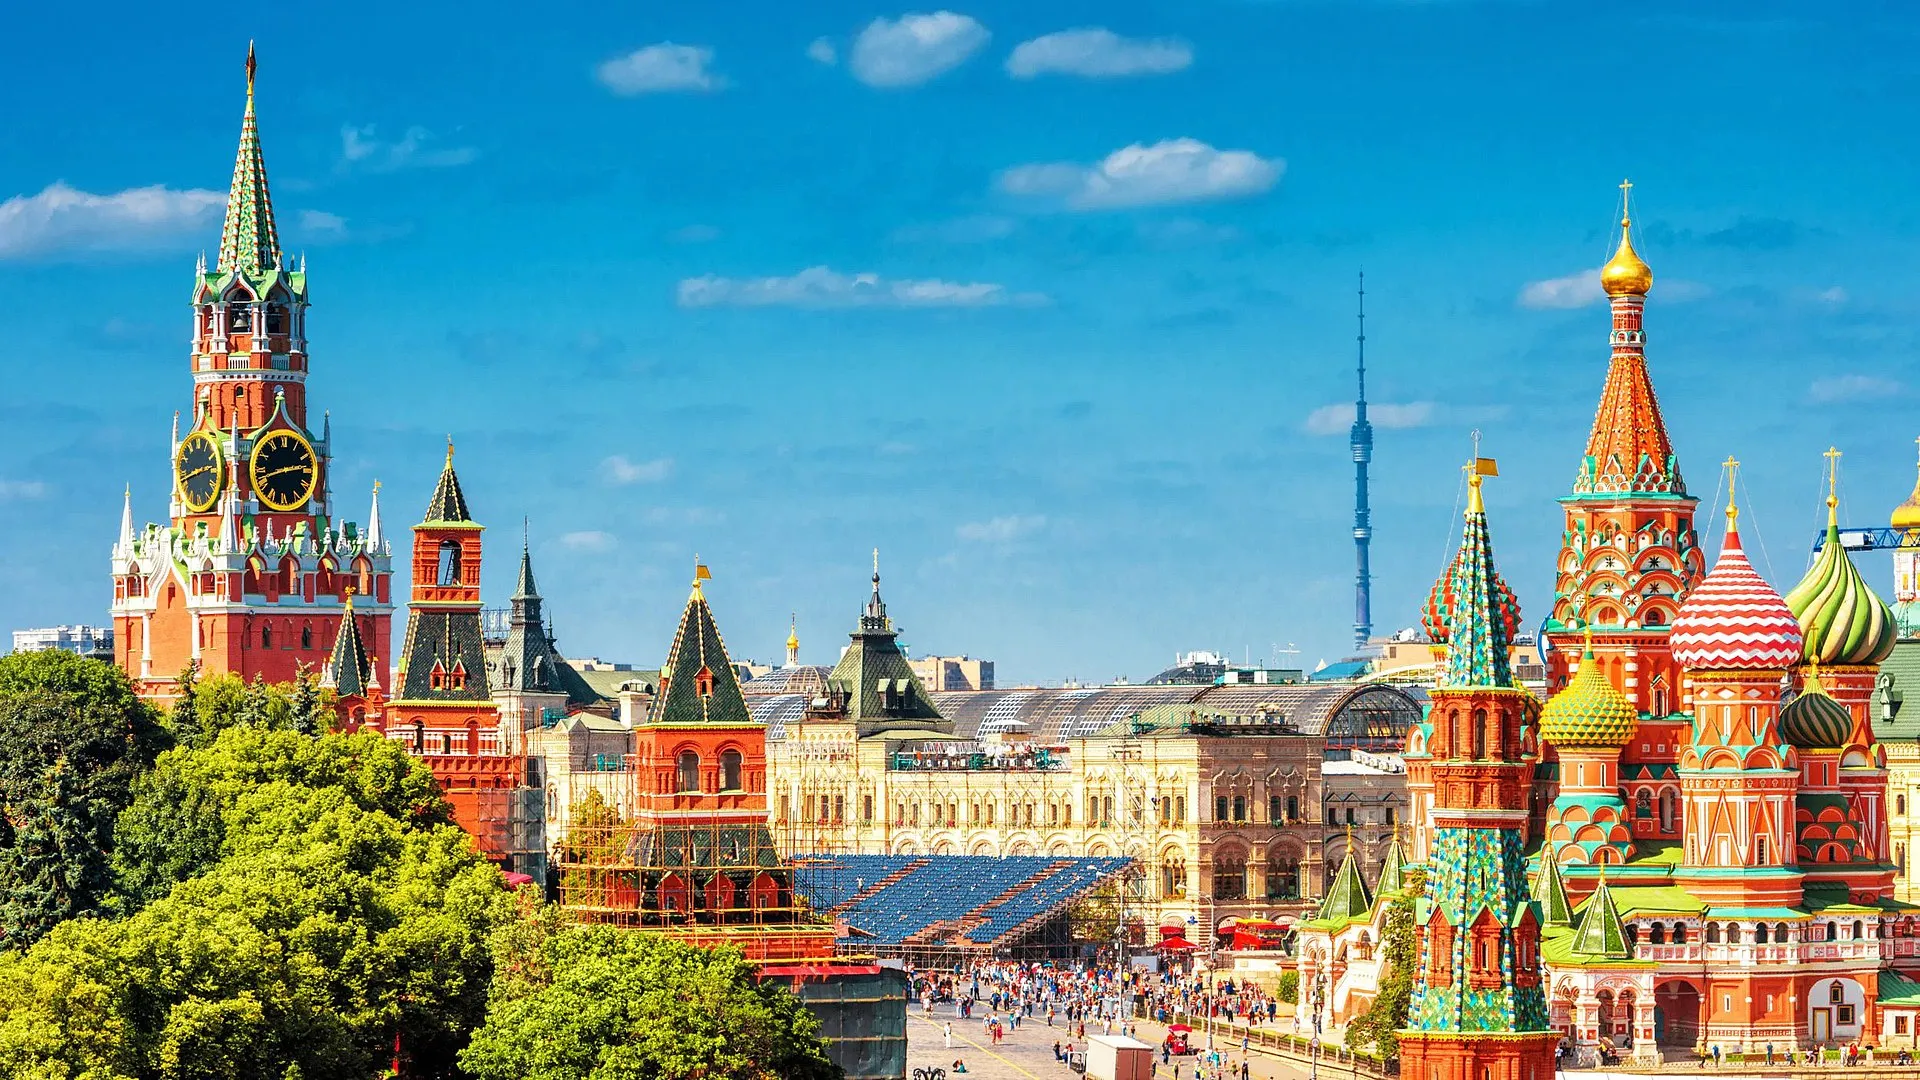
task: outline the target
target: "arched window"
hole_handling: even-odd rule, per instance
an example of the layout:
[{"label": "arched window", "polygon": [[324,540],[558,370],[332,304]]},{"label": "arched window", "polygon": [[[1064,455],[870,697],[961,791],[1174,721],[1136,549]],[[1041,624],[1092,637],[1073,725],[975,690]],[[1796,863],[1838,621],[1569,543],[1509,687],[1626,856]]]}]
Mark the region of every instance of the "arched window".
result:
[{"label": "arched window", "polygon": [[701,790],[700,767],[699,755],[691,749],[680,752],[677,762],[678,786],[680,792],[697,792]]},{"label": "arched window", "polygon": [[1786,923],[1776,923],[1774,927],[1773,940],[1777,943],[1783,944],[1788,942],[1788,929]]},{"label": "arched window", "polygon": [[1756,944],[1768,944],[1770,936],[1769,927],[1764,922],[1756,925],[1754,940]]},{"label": "arched window", "polygon": [[1478,760],[1486,758],[1488,747],[1488,717],[1485,710],[1475,710],[1472,717],[1472,758]]},{"label": "arched window", "polygon": [[270,625],[263,625],[261,629],[260,641],[262,649],[269,649],[273,648],[273,640],[272,629]]},{"label": "arched window", "polygon": [[1640,818],[1651,818],[1653,814],[1653,802],[1651,789],[1641,787],[1636,794],[1635,811],[1636,816]]},{"label": "arched window", "polygon": [[303,624],[300,633],[300,648],[303,650],[311,650],[313,647],[313,632],[311,624]]},{"label": "arched window", "polygon": [[1831,1004],[1844,1004],[1846,997],[1843,983],[1837,980],[1832,983],[1829,993],[1829,999]]},{"label": "arched window", "polygon": [[1294,795],[1289,795],[1286,799],[1286,807],[1285,814],[1286,820],[1290,822],[1298,819],[1299,815],[1298,801],[1298,797]]},{"label": "arched window", "polygon": [[1289,851],[1277,851],[1269,854],[1266,888],[1267,900],[1293,900],[1300,898],[1300,875],[1298,858]]},{"label": "arched window", "polygon": [[1649,932],[1649,943],[1657,945],[1666,943],[1664,924],[1656,922],[1651,925]]},{"label": "arched window", "polygon": [[439,549],[437,584],[442,586],[457,585],[461,583],[461,547],[458,541],[449,539],[442,542]]},{"label": "arched window", "polygon": [[1906,798],[1904,794],[1898,794],[1896,797],[1896,813],[1902,815],[1906,815]]},{"label": "arched window", "polygon": [[1661,791],[1660,800],[1660,827],[1663,832],[1671,832],[1675,827],[1675,822],[1677,815],[1677,794],[1672,788]]},{"label": "arched window", "polygon": [[1720,943],[1721,939],[1719,924],[1710,922],[1706,925],[1705,932],[1705,942],[1711,944],[1716,944]]},{"label": "arched window", "polygon": [[728,749],[721,753],[722,784],[721,789],[728,791],[743,790],[742,775],[742,755],[738,750]]},{"label": "arched window", "polygon": [[1741,934],[1739,924],[1735,923],[1728,923],[1726,930],[1726,942],[1729,944],[1740,944],[1741,938]]},{"label": "arched window", "polygon": [[1224,795],[1216,796],[1215,820],[1223,822],[1229,820],[1229,802],[1228,797]]},{"label": "arched window", "polygon": [[1864,925],[1862,921],[1856,920],[1853,925],[1853,940],[1864,940]]},{"label": "arched window", "polygon": [[1214,860],[1213,897],[1218,900],[1237,900],[1245,898],[1246,886],[1246,872],[1244,855],[1237,851],[1216,853]]},{"label": "arched window", "polygon": [[1685,944],[1687,940],[1686,928],[1684,924],[1676,923],[1673,928],[1671,940],[1673,944]]},{"label": "arched window", "polygon": [[703,666],[696,675],[696,693],[703,698],[712,696],[714,689],[714,675],[710,669]]},{"label": "arched window", "polygon": [[1242,795],[1235,795],[1233,799],[1232,814],[1234,822],[1244,822],[1246,818],[1246,798]]},{"label": "arched window", "polygon": [[1269,795],[1268,818],[1269,822],[1273,824],[1281,824],[1284,820],[1281,797],[1277,795]]}]

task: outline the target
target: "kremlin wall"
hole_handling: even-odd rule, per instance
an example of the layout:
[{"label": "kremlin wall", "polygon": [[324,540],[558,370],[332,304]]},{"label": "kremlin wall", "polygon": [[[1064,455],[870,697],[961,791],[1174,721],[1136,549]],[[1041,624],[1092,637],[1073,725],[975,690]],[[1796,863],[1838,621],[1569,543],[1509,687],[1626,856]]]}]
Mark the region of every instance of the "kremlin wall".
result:
[{"label": "kremlin wall", "polygon": [[[849,856],[1130,858],[1122,933],[1145,945],[1156,925],[1209,938],[1230,919],[1292,926],[1303,987],[1300,1030],[1337,1030],[1373,999],[1389,909],[1410,902],[1421,945],[1408,1030],[1401,1035],[1406,1074],[1450,1080],[1546,1080],[1560,1042],[1652,1060],[1661,1048],[1913,1044],[1920,1033],[1920,938],[1909,858],[1920,800],[1920,488],[1896,511],[1895,606],[1877,597],[1841,545],[1837,521],[1837,452],[1830,452],[1827,541],[1798,583],[1768,583],[1742,553],[1737,462],[1724,463],[1724,517],[1702,523],[1672,447],[1647,362],[1645,316],[1654,278],[1623,215],[1616,254],[1601,273],[1612,316],[1596,418],[1557,512],[1564,521],[1551,607],[1538,627],[1539,681],[1517,674],[1524,615],[1499,571],[1482,489],[1498,468],[1476,455],[1457,553],[1427,595],[1423,623],[1432,665],[1414,678],[1362,659],[1329,679],[1230,671],[1204,683],[1014,691],[927,689],[897,642],[877,567],[834,667],[801,666],[794,636],[785,666],[747,680],[726,650],[701,566],[661,668],[594,680],[564,659],[550,631],[525,542],[504,634],[484,625],[480,587],[485,513],[467,504],[451,443],[412,531],[408,581],[393,581],[393,538],[375,487],[362,522],[348,520],[331,482],[332,434],[308,409],[307,274],[281,251],[255,119],[251,80],[217,262],[194,273],[195,328],[166,522],[136,528],[130,492],[111,554],[115,659],[145,697],[168,702],[185,670],[286,682],[311,666],[336,696],[341,725],[401,741],[430,766],[478,847],[524,881],[543,884],[579,917],[738,946],[781,977],[874,976],[800,887],[795,867]],[[892,951],[924,963],[977,952],[980,937],[936,924]],[[391,620],[403,596],[408,618],[396,647]]]}]

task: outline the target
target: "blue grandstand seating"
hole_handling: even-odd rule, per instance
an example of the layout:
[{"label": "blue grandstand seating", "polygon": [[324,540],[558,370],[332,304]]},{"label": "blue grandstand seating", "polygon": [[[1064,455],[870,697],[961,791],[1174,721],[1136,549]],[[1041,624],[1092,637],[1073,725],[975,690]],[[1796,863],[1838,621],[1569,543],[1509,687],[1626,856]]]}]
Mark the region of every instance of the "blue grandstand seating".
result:
[{"label": "blue grandstand seating", "polygon": [[1066,906],[1127,866],[1129,859],[1014,856],[837,855],[801,857],[794,865],[796,887],[817,911],[830,911],[867,936],[868,944],[905,945],[917,935],[946,936],[958,931],[963,920],[978,922],[963,934],[964,943],[985,947]]}]

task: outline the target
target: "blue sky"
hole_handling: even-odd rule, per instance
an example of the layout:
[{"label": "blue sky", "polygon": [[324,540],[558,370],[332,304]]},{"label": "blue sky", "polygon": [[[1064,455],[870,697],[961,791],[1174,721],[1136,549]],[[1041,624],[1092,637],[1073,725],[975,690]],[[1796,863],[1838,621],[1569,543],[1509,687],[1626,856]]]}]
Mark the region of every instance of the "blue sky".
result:
[{"label": "blue sky", "polygon": [[[1545,610],[1561,515],[1605,370],[1607,317],[1581,275],[1606,258],[1621,176],[1634,178],[1641,251],[1659,275],[1648,309],[1649,357],[1686,477],[1710,501],[1718,460],[1742,458],[1760,569],[1789,586],[1821,517],[1821,450],[1840,445],[1845,518],[1877,525],[1913,484],[1920,171],[1920,18],[1904,5],[1659,4],[1658,9],[1485,0],[1166,3],[581,5],[331,5],[198,18],[151,5],[97,4],[82,22],[45,4],[12,13],[0,53],[0,362],[0,624],[104,620],[107,555],[127,482],[143,519],[164,515],[170,415],[188,401],[185,304],[195,252],[214,246],[242,108],[245,41],[259,39],[259,122],[285,246],[310,258],[314,402],[333,411],[339,500],[356,519],[377,476],[393,522],[418,515],[451,431],[472,506],[492,526],[488,595],[504,601],[523,515],[564,649],[651,665],[664,653],[696,551],[717,575],[710,592],[736,657],[773,658],[796,611],[808,660],[829,663],[863,600],[869,548],[880,547],[889,603],[912,648],[996,658],[1003,681],[1144,677],[1192,647],[1265,654],[1292,641],[1307,664],[1342,653],[1351,623],[1350,467],[1338,405],[1351,398],[1354,272],[1367,270],[1372,398],[1385,418],[1376,449],[1375,624],[1407,626],[1451,546],[1459,463],[1477,426],[1505,474],[1488,489],[1497,552],[1532,624]],[[1862,567],[1889,588],[1884,554]]]}]

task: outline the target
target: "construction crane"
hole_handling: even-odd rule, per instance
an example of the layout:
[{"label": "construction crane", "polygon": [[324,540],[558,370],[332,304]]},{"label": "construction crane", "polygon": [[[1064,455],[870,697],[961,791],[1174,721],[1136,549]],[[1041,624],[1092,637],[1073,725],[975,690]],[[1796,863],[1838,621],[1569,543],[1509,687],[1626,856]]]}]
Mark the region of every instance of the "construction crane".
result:
[{"label": "construction crane", "polygon": [[[1901,529],[1881,527],[1860,529],[1841,529],[1838,534],[1842,548],[1848,551],[1890,550],[1900,548],[1920,548],[1920,529]],[[1821,530],[1812,542],[1812,551],[1818,553],[1824,546],[1827,537],[1826,530]]]}]

